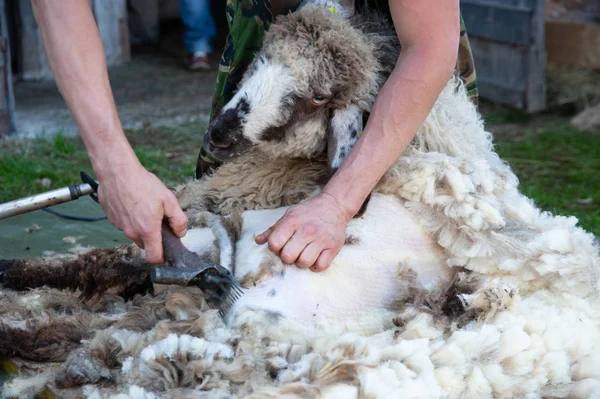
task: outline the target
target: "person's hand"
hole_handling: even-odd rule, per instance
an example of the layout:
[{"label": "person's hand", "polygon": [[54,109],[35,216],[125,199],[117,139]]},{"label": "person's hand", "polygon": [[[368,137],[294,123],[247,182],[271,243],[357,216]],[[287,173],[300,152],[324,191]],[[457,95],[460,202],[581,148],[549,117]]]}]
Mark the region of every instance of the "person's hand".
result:
[{"label": "person's hand", "polygon": [[163,255],[161,228],[163,217],[167,217],[172,231],[177,237],[183,237],[186,233],[188,219],[181,209],[175,196],[155,175],[149,172],[139,163],[135,162],[133,166],[117,168],[106,173],[99,179],[99,187],[98,192],[99,200],[110,222],[122,231],[140,247],[145,249],[146,259],[151,263],[164,263]]},{"label": "person's hand", "polygon": [[345,242],[346,227],[351,217],[347,215],[334,197],[324,192],[288,209],[284,216],[274,225],[255,238],[256,243],[262,245],[268,241],[270,249],[279,254],[282,260],[289,264],[295,263],[302,268],[309,268],[314,272],[326,270]]}]

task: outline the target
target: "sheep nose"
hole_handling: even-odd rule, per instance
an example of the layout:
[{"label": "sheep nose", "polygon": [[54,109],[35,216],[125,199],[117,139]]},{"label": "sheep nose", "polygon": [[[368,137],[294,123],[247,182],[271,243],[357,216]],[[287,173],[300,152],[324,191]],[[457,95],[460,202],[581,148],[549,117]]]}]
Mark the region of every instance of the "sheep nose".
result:
[{"label": "sheep nose", "polygon": [[224,137],[219,137],[219,139],[215,141],[215,137],[211,134],[210,140],[210,144],[214,147],[221,149],[226,149],[230,147],[231,147],[232,143],[231,141]]},{"label": "sheep nose", "polygon": [[211,146],[216,148],[223,149],[229,148],[232,144],[231,140],[225,132],[225,129],[222,122],[217,119],[212,125],[209,129],[208,134],[209,142]]}]

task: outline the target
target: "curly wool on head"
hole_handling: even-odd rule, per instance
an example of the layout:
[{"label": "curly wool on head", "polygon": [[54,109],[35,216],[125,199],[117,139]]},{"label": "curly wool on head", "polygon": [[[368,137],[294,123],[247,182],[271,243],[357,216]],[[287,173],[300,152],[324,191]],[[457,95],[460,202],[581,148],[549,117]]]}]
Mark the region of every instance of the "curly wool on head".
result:
[{"label": "curly wool on head", "polygon": [[299,12],[284,16],[279,16],[266,34],[259,56],[249,68],[249,72],[241,83],[241,87],[259,66],[266,60],[288,68],[296,83],[295,94],[308,98],[316,94],[331,97],[330,106],[343,109],[353,103],[366,110],[370,108],[381,86],[392,70],[400,50],[398,38],[388,20],[378,13],[370,12],[360,13],[347,20],[342,18],[333,18],[321,7],[309,5]]}]

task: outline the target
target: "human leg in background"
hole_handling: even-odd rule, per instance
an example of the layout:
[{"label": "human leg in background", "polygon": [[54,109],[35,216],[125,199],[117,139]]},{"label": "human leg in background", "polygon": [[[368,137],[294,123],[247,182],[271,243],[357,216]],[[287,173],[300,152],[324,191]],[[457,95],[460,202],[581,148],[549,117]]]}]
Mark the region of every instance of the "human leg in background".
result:
[{"label": "human leg in background", "polygon": [[185,46],[190,55],[188,66],[191,70],[204,69],[210,69],[208,57],[213,50],[212,43],[213,38],[216,32],[215,22],[211,13],[210,0],[180,0],[180,16],[185,26],[185,30],[183,40]]}]

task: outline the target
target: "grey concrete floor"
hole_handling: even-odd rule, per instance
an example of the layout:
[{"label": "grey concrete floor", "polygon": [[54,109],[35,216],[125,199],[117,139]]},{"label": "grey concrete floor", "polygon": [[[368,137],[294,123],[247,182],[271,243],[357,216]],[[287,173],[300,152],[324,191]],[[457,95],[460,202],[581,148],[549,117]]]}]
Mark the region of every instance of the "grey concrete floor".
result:
[{"label": "grey concrete floor", "polygon": [[[74,252],[85,247],[108,248],[131,242],[126,236],[106,220],[90,222],[67,220],[41,210],[0,220],[0,259],[9,259],[35,257],[51,253],[65,253]],[[83,197],[78,200],[52,207],[52,209],[71,215],[88,217],[105,216],[102,208],[89,197]]]}]

